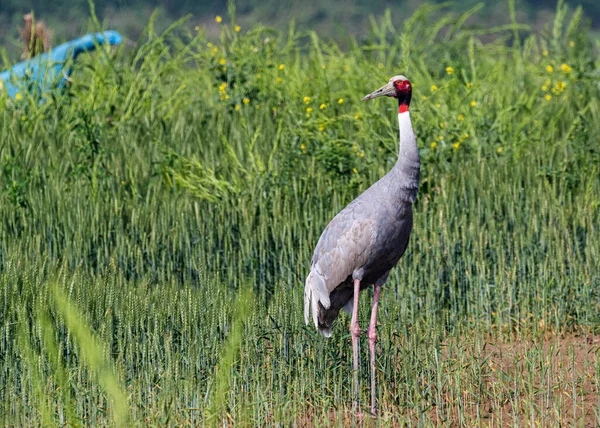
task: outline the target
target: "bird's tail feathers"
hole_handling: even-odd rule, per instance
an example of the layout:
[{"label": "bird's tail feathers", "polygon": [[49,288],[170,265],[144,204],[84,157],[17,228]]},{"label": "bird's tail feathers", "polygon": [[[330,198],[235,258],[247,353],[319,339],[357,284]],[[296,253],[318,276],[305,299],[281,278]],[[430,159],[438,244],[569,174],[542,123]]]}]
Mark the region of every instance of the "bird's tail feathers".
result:
[{"label": "bird's tail feathers", "polygon": [[343,311],[347,313],[352,313],[354,301],[354,299],[352,296],[348,301],[342,308]]},{"label": "bird's tail feathers", "polygon": [[327,338],[331,337],[332,333],[332,332],[331,328],[322,328],[318,331],[326,338]]},{"label": "bird's tail feathers", "polygon": [[319,328],[319,321],[318,317],[319,313],[319,303],[325,309],[329,309],[330,305],[330,299],[324,278],[317,272],[313,268],[306,279],[304,295],[304,316],[306,325],[309,325],[311,312],[315,326],[325,337],[329,337],[331,334],[331,330]]}]

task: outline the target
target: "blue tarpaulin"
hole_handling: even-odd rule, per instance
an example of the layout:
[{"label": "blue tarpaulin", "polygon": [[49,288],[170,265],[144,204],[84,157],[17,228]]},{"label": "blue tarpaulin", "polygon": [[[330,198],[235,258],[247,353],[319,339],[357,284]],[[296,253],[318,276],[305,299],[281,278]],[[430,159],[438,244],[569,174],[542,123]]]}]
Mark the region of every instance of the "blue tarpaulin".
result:
[{"label": "blue tarpaulin", "polygon": [[120,44],[123,40],[121,35],[115,31],[105,31],[101,33],[89,34],[82,37],[60,45],[45,53],[38,55],[31,59],[18,63],[10,69],[0,73],[0,82],[9,95],[14,98],[18,92],[33,91],[41,94],[50,90],[55,87],[64,87],[71,72],[71,67],[64,67],[69,59],[74,60],[80,53],[93,50],[98,45],[108,44],[113,45]]}]

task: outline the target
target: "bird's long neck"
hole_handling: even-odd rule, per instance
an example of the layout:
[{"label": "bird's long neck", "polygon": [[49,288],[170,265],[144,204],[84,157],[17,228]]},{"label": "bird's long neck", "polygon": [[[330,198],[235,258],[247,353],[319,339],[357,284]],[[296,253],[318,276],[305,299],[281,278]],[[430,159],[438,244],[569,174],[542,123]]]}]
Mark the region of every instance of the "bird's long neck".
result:
[{"label": "bird's long neck", "polygon": [[404,110],[401,104],[398,116],[400,141],[399,154],[398,160],[394,168],[399,192],[399,197],[404,200],[414,202],[416,197],[419,183],[420,162],[419,152],[408,109],[408,104]]}]

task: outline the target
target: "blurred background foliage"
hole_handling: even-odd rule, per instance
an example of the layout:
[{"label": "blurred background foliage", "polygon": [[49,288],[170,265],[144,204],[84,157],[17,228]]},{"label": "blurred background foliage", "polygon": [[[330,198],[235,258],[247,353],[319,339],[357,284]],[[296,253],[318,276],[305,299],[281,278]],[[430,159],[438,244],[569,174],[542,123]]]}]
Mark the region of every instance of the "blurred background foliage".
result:
[{"label": "blurred background foliage", "polygon": [[[374,0],[328,1],[310,0],[299,2],[288,0],[248,0],[236,2],[238,23],[245,28],[261,24],[285,31],[293,19],[299,30],[311,29],[317,31],[321,37],[328,38],[347,46],[350,42],[349,37],[361,39],[368,35],[373,16],[379,16],[387,9],[392,10],[392,22],[396,27],[426,2],[415,0]],[[215,15],[226,15],[227,0],[95,0],[94,5],[99,19],[105,23],[105,27],[116,29],[131,40],[137,40],[154,10],[160,11],[156,24],[158,30],[163,30],[173,21],[187,14],[193,15],[188,24],[192,28],[197,25],[203,26],[211,37],[218,37],[219,29],[214,20]],[[78,36],[90,30],[88,0],[0,0],[0,45],[6,49],[12,61],[17,59],[21,49],[17,29],[22,23],[23,14],[33,11],[37,17],[46,21],[54,32],[56,44]],[[479,29],[510,23],[510,13],[507,2],[468,0],[453,2],[434,1],[428,2],[435,5],[445,4],[447,10],[462,13],[478,5],[482,6],[480,11],[468,20],[468,26]],[[516,17],[518,22],[529,26],[529,31],[538,32],[549,28],[557,2],[553,0],[518,0],[516,4]],[[584,21],[591,23],[593,37],[597,37],[600,26],[600,3],[596,0],[569,0],[565,2],[572,10],[581,5],[585,11]]]}]

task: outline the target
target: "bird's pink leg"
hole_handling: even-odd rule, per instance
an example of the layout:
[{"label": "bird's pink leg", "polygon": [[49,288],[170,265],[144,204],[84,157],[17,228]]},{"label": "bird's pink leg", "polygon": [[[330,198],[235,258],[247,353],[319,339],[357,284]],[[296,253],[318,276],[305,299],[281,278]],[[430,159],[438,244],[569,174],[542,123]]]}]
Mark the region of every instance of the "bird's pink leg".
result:
[{"label": "bird's pink leg", "polygon": [[375,284],[374,287],[374,292],[372,309],[370,323],[368,330],[368,334],[370,354],[371,376],[371,412],[375,415],[377,411],[376,404],[376,378],[375,363],[376,329],[378,302],[381,289],[381,285]]},{"label": "bird's pink leg", "polygon": [[360,291],[360,280],[356,279],[354,281],[354,295],[353,306],[350,330],[352,338],[353,358],[353,376],[354,398],[353,406],[355,411],[358,411],[359,407],[359,385],[358,381],[359,359],[359,342],[360,328],[358,322],[359,295]]}]

